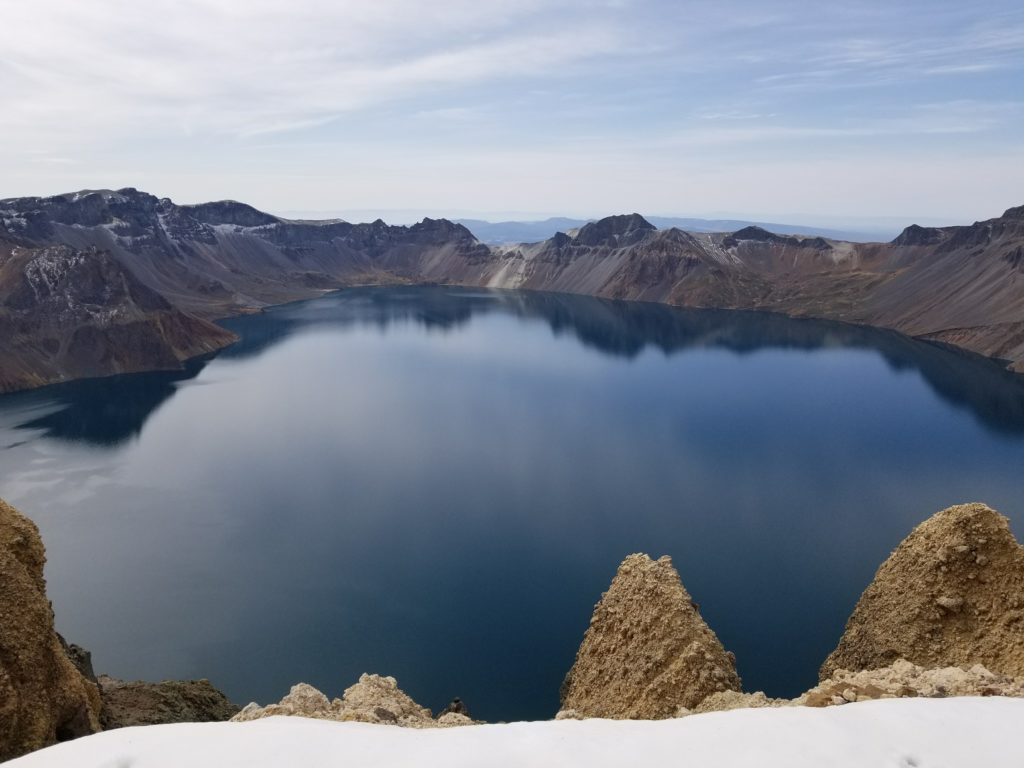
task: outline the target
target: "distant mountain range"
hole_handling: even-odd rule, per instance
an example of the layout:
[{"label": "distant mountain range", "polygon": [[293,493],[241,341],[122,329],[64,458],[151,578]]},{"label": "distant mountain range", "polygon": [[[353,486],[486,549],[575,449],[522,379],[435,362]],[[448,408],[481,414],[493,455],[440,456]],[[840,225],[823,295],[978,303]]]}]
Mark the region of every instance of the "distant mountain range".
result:
[{"label": "distant mountain range", "polygon": [[892,328],[908,335],[951,344],[1005,361],[1013,369],[1024,373],[1024,207],[1010,209],[1001,217],[963,227],[930,228],[911,226],[890,243],[854,243],[817,235],[797,236],[748,225],[731,232],[691,232],[658,227],[638,214],[608,217],[529,244],[485,245],[463,224],[431,218],[409,227],[329,221],[291,221],[230,201],[183,206],[130,188],[0,200],[0,392],[75,378],[154,369],[176,369],[189,357],[215,351],[233,342],[234,336],[214,323],[216,319],[356,284],[427,283],[553,291],[659,302],[676,306],[763,310]]},{"label": "distant mountain range", "polygon": [[[839,240],[866,242],[889,239],[896,235],[897,231],[858,231],[831,229],[808,226],[738,220],[646,216],[646,220],[659,229],[677,228],[685,231],[706,233],[721,232],[732,232],[750,226],[757,226],[781,234],[818,236]],[[536,242],[548,239],[557,233],[575,230],[596,220],[554,217],[543,220],[491,222],[477,219],[454,219],[467,228],[482,242],[493,245]]]}]

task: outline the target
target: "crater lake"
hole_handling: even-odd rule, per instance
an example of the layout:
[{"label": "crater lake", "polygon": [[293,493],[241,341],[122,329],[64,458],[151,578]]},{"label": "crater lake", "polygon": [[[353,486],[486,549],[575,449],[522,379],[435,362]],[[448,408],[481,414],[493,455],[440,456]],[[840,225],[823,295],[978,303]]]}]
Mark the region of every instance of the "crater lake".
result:
[{"label": "crater lake", "polygon": [[670,555],[706,620],[735,658],[746,689],[793,697],[811,686],[875,569],[916,524],[950,504],[982,500],[1009,517],[1018,537],[1024,532],[1024,380],[989,360],[879,330],[757,313],[691,310],[553,294],[418,287],[353,289],[223,322],[242,339],[213,359],[191,361],[185,370],[78,381],[0,398],[0,494],[39,524],[47,550],[47,582],[61,634],[92,651],[96,671],[127,679],[208,678],[238,703],[277,701],[300,680],[338,697],[363,671],[395,676],[404,691],[435,711],[460,695],[474,717],[493,720],[550,718],[595,604],[626,554]]}]

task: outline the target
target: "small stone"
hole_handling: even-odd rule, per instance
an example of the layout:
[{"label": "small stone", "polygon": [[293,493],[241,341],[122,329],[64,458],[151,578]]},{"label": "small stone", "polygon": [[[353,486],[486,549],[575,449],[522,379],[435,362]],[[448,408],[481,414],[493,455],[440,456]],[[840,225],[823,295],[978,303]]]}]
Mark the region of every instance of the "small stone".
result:
[{"label": "small stone", "polygon": [[960,611],[964,602],[962,598],[958,597],[945,596],[936,597],[935,603],[939,606],[949,611],[956,612]]}]

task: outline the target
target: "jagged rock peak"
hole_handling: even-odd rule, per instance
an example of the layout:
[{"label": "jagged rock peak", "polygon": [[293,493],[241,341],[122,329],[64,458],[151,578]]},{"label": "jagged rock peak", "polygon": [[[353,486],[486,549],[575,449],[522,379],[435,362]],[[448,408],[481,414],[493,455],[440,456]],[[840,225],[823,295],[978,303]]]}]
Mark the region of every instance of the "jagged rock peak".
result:
[{"label": "jagged rock peak", "polygon": [[913,246],[932,245],[940,243],[947,237],[947,233],[940,228],[928,227],[924,227],[914,224],[905,228],[892,242],[893,245],[902,246]]},{"label": "jagged rock peak", "polygon": [[841,669],[856,671],[884,667],[901,658],[926,668],[981,665],[995,673],[1024,678],[1024,550],[1012,535],[1006,518],[985,505],[976,503],[950,507],[917,526],[882,565],[861,597],[836,648],[822,666],[820,676],[823,681]]},{"label": "jagged rock peak", "polygon": [[1020,206],[1012,207],[1006,210],[1001,218],[1008,219],[1019,219],[1024,220],[1024,205]]},{"label": "jagged rock peak", "polygon": [[628,719],[660,719],[674,716],[681,707],[691,709],[711,694],[741,688],[734,660],[700,616],[697,606],[684,588],[669,556],[655,561],[645,554],[632,554],[622,562],[610,586],[597,605],[573,665],[562,686],[562,710],[572,710],[580,716]]},{"label": "jagged rock peak", "polygon": [[734,232],[732,237],[738,240],[770,241],[785,238],[756,225],[750,225]]},{"label": "jagged rock peak", "polygon": [[649,232],[657,228],[637,213],[605,217],[595,222],[588,223],[582,226],[574,239],[577,244],[584,245],[625,244],[633,242],[641,238]]},{"label": "jagged rock peak", "polygon": [[723,245],[727,247],[734,247],[745,241],[773,244],[798,246],[814,248],[818,250],[827,250],[832,247],[823,238],[802,239],[796,237],[777,234],[756,225],[751,225],[738,230],[724,238]]},{"label": "jagged rock peak", "polygon": [[819,236],[815,237],[805,237],[782,235],[770,231],[756,225],[749,225],[723,238],[723,245],[727,247],[734,247],[745,241],[814,249],[820,251],[832,250],[833,246],[825,239]]},{"label": "jagged rock peak", "polygon": [[449,237],[455,237],[461,240],[469,240],[475,242],[476,238],[468,228],[461,224],[453,222],[445,218],[433,219],[425,216],[421,221],[411,226],[409,230],[414,233],[423,232],[439,233]]},{"label": "jagged rock peak", "polygon": [[0,604],[3,614],[0,623],[0,762],[55,743],[99,731],[100,696],[98,689],[73,664],[60,637],[55,633],[53,611],[45,592],[44,568],[45,554],[37,526],[0,499]]}]

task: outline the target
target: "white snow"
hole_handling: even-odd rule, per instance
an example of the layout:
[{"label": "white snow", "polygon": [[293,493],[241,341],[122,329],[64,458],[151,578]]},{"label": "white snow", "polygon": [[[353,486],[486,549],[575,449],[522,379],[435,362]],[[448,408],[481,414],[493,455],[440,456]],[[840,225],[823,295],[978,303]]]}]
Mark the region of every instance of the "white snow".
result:
[{"label": "white snow", "polygon": [[691,766],[695,768],[844,768],[858,766],[877,768],[1021,768],[1024,764],[1024,744],[1019,735],[1024,716],[1024,699],[972,698],[882,700],[820,709],[802,707],[740,710],[661,721],[570,720],[418,730],[387,726],[277,717],[245,723],[183,724],[115,730],[55,746],[8,763],[11,768],[269,768],[287,767],[404,768],[604,767],[639,766]]}]

